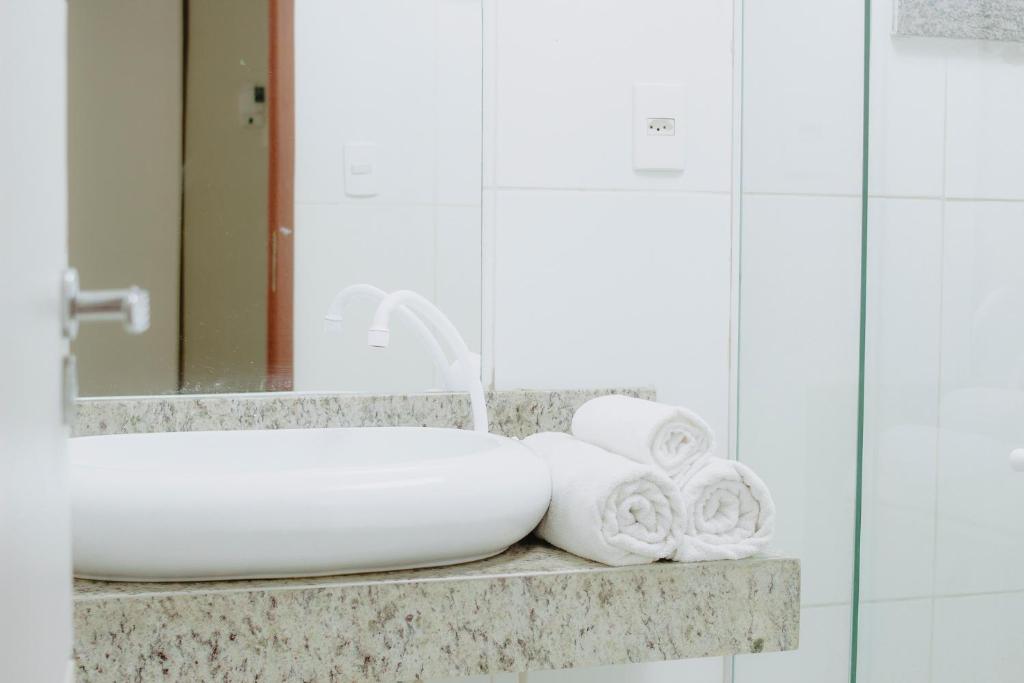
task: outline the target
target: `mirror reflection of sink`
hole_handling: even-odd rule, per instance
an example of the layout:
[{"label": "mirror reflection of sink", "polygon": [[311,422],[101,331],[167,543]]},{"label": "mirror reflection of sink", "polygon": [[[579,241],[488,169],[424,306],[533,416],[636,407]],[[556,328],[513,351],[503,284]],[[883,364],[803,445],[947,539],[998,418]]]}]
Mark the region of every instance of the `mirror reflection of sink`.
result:
[{"label": "mirror reflection of sink", "polygon": [[324,575],[452,564],[495,555],[530,533],[546,511],[551,491],[547,466],[522,444],[501,436],[451,429],[417,428],[337,429],[168,433],[85,437],[70,440],[75,574],[81,577],[131,581],[186,580]]}]

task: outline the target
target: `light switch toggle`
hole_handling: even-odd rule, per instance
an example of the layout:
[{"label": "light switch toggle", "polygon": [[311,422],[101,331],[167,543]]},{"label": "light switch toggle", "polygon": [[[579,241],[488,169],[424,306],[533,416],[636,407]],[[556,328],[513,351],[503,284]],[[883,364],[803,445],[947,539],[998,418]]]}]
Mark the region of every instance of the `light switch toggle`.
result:
[{"label": "light switch toggle", "polygon": [[348,196],[357,197],[369,197],[378,195],[376,162],[377,154],[377,144],[370,142],[352,142],[344,144],[345,192]]}]

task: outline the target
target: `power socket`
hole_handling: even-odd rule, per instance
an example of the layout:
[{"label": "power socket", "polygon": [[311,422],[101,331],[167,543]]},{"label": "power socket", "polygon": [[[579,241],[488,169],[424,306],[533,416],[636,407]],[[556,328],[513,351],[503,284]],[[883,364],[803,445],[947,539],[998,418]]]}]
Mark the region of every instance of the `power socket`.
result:
[{"label": "power socket", "polygon": [[653,171],[680,173],[684,170],[686,160],[685,148],[688,135],[686,112],[686,94],[682,85],[677,83],[635,83],[633,89],[633,169],[640,172]]},{"label": "power socket", "polygon": [[675,118],[647,118],[647,134],[650,136],[674,136],[676,133]]}]

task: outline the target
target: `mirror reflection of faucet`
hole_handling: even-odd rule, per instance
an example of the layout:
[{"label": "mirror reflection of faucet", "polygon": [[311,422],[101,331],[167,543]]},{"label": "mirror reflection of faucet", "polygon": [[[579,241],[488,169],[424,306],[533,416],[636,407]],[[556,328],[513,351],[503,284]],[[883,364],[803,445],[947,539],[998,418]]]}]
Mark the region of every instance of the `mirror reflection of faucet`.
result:
[{"label": "mirror reflection of faucet", "polygon": [[[470,395],[473,415],[474,431],[488,432],[488,421],[485,398],[480,376],[480,355],[470,351],[464,339],[447,316],[425,297],[411,290],[400,290],[389,294],[377,287],[367,284],[354,284],[340,291],[333,300],[325,316],[324,330],[335,334],[341,330],[346,307],[354,300],[367,299],[377,302],[378,306],[368,333],[368,345],[373,348],[387,348],[390,343],[390,317],[396,312],[408,321],[419,339],[426,345],[447,389],[454,391],[467,391]],[[448,353],[444,349],[442,343],[448,348]]]}]

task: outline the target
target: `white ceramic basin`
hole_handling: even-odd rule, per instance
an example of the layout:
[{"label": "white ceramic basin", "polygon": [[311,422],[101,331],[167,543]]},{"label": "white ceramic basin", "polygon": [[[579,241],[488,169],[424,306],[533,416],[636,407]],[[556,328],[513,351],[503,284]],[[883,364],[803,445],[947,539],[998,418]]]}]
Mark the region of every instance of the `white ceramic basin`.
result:
[{"label": "white ceramic basin", "polygon": [[71,439],[74,563],[76,576],[135,581],[307,576],[451,564],[495,555],[529,533],[544,515],[551,495],[548,467],[522,444],[504,437],[454,429],[380,428],[172,433],[89,437]]}]

